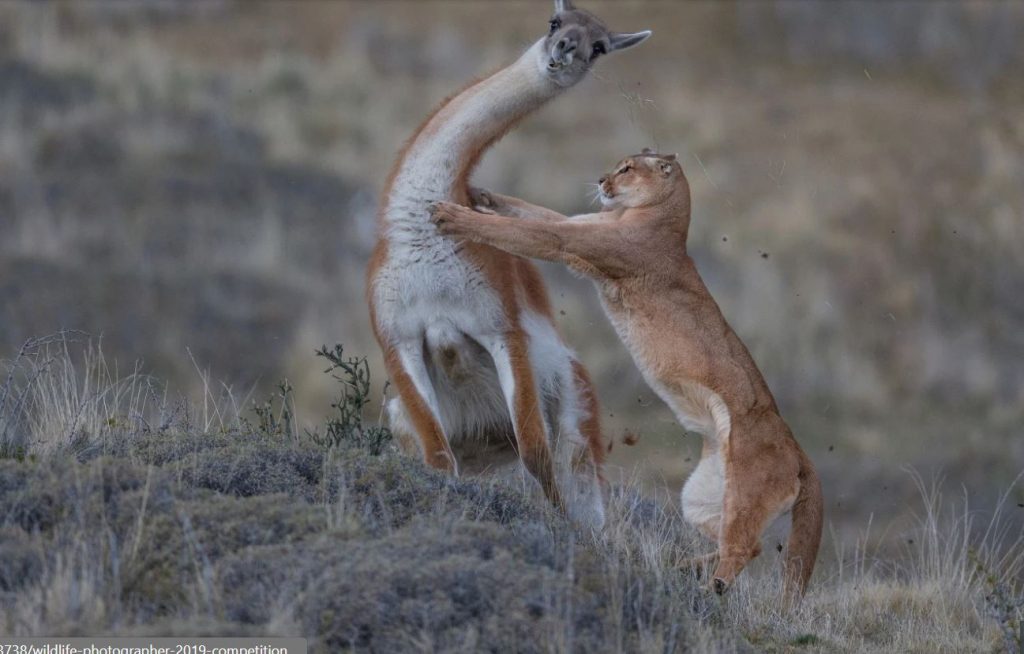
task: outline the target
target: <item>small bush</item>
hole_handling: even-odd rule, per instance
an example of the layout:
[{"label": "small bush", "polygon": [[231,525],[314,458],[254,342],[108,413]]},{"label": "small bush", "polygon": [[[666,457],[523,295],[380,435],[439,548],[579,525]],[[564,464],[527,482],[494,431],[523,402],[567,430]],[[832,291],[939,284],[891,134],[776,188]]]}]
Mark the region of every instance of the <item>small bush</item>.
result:
[{"label": "small bush", "polygon": [[280,405],[275,410],[275,398],[269,398],[261,404],[254,403],[253,412],[256,417],[256,422],[252,423],[243,417],[243,425],[251,431],[270,437],[295,437],[294,413],[292,398],[293,388],[287,380],[283,380],[277,386],[276,403]]},{"label": "small bush", "polygon": [[[371,388],[370,368],[366,358],[345,356],[343,345],[337,344],[330,349],[325,345],[314,353],[328,362],[328,366],[324,371],[340,384],[339,396],[330,404],[332,410],[323,427],[305,431],[305,436],[315,444],[325,449],[343,446],[355,446],[375,456],[382,454],[392,442],[392,433],[384,425],[369,425],[364,422],[364,412],[370,400]],[[255,419],[241,418],[243,429],[271,438],[297,437],[294,414],[293,386],[285,379],[278,384],[276,394],[261,403],[254,403],[252,409]]]},{"label": "small bush", "polygon": [[325,372],[333,377],[341,386],[340,396],[331,404],[334,414],[327,419],[324,434],[316,431],[308,433],[313,441],[321,445],[330,447],[350,443],[366,450],[373,455],[380,455],[392,441],[392,435],[389,429],[380,425],[367,426],[363,422],[363,412],[369,400],[371,386],[369,365],[365,357],[346,357],[342,346],[338,344],[329,350],[326,345],[316,352],[317,356],[327,360],[329,365]]}]

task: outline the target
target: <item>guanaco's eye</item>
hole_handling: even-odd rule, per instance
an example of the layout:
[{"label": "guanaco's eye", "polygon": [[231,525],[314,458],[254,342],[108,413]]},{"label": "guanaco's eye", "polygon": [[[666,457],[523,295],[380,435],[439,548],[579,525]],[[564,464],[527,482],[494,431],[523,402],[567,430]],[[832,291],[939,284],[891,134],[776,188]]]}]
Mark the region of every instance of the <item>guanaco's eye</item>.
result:
[{"label": "guanaco's eye", "polygon": [[550,34],[553,34],[561,27],[562,23],[559,18],[554,18],[549,21],[550,29]]},{"label": "guanaco's eye", "polygon": [[603,42],[596,42],[593,47],[591,57],[591,61],[595,60],[595,59],[601,55],[606,54],[606,48]]}]

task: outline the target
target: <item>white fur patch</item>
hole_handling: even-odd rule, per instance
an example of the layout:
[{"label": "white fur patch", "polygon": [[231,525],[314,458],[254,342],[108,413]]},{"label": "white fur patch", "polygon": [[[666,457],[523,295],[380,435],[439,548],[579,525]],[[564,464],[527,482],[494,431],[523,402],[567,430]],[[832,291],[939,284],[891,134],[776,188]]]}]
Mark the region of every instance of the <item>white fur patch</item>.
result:
[{"label": "white fur patch", "polygon": [[725,466],[721,451],[717,450],[712,454],[704,457],[687,480],[681,492],[681,502],[684,518],[692,524],[697,526],[708,536],[717,540],[723,511],[725,488]]}]

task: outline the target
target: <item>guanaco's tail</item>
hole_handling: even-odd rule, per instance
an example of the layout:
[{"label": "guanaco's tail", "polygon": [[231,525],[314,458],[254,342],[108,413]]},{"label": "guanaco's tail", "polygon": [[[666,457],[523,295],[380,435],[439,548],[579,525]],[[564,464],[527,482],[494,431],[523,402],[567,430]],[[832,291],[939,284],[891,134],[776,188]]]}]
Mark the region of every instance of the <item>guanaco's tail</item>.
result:
[{"label": "guanaco's tail", "polygon": [[823,525],[823,500],[820,481],[815,469],[809,458],[803,454],[799,476],[800,488],[791,512],[791,528],[785,560],[784,581],[784,594],[789,600],[801,597],[805,591],[814,569],[821,538]]}]

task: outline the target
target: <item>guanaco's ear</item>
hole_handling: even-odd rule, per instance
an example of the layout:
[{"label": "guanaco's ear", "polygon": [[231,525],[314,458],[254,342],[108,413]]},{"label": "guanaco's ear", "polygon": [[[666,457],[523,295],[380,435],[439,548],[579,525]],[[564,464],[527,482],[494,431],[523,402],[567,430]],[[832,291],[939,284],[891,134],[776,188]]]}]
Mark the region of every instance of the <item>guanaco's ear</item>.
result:
[{"label": "guanaco's ear", "polygon": [[610,51],[614,51],[626,49],[642,43],[653,34],[649,29],[644,31],[633,33],[612,33],[610,37]]},{"label": "guanaco's ear", "polygon": [[574,9],[571,0],[555,0],[554,4],[555,8],[555,12],[558,13],[565,11],[569,11]]}]

